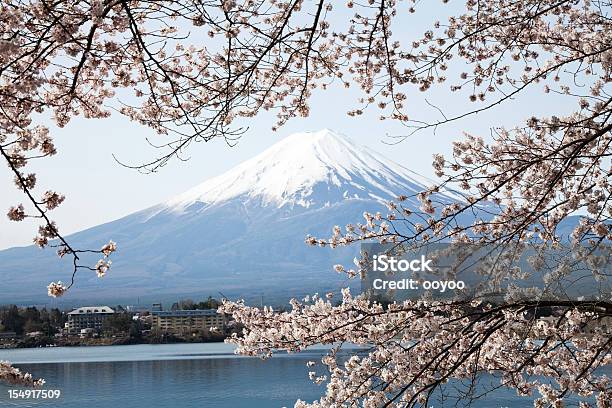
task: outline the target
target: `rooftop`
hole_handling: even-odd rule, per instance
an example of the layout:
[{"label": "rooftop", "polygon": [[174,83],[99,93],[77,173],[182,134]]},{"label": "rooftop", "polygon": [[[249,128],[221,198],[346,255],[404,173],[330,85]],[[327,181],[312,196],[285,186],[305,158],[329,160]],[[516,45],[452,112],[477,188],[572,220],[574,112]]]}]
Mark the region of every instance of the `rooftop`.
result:
[{"label": "rooftop", "polygon": [[156,316],[167,317],[181,317],[204,316],[213,316],[217,314],[217,311],[214,309],[199,309],[197,310],[187,310],[165,311],[151,311],[152,315]]},{"label": "rooftop", "polygon": [[104,313],[105,314],[111,314],[115,313],[114,310],[107,306],[88,306],[84,307],[81,307],[72,311],[68,313],[69,315],[90,314]]}]

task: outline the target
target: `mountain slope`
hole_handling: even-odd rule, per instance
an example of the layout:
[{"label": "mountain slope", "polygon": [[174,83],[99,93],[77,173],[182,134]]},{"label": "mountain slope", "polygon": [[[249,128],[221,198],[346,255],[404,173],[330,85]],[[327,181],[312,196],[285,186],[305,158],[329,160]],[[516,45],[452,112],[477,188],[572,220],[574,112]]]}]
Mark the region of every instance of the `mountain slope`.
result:
[{"label": "mountain slope", "polygon": [[[363,211],[385,211],[384,203],[398,196],[424,190],[428,182],[406,169],[365,148],[357,146],[347,138],[327,130],[291,135],[262,153],[219,176],[210,179],[171,200],[111,222],[71,235],[69,240],[78,248],[96,248],[110,238],[119,243],[119,250],[113,257],[113,268],[107,277],[99,280],[90,273],[80,272],[77,286],[70,294],[70,299],[133,299],[137,296],[151,300],[185,295],[204,296],[222,291],[228,296],[275,295],[291,296],[315,290],[320,291],[346,284],[344,277],[333,273],[330,268],[334,263],[351,261],[359,246],[334,250],[308,247],[304,243],[305,235],[328,236],[332,226],[360,221]],[[21,302],[46,300],[46,283],[51,280],[68,279],[69,265],[57,259],[52,249],[41,250],[29,247],[0,251],[0,275],[5,283],[0,288],[0,300]],[[96,262],[92,257],[84,261]]]}]

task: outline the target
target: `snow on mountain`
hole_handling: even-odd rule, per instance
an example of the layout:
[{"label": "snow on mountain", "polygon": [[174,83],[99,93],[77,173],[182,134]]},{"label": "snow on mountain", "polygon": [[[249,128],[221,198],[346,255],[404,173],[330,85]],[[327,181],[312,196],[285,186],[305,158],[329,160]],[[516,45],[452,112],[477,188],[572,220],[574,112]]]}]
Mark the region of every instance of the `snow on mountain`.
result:
[{"label": "snow on mountain", "polygon": [[[168,201],[165,205],[179,212],[196,202],[212,205],[240,197],[246,204],[254,201],[265,206],[272,205],[279,207],[290,206],[299,206],[307,208],[344,199],[371,198],[380,201],[388,200],[400,194],[422,191],[425,185],[431,182],[374,152],[353,143],[345,136],[326,129],[317,132],[297,133],[286,138],[255,157],[244,162],[228,172],[208,180],[192,189]],[[326,186],[322,189],[317,187],[322,183]]]},{"label": "snow on mountain", "polygon": [[[328,237],[332,226],[363,221],[363,211],[386,211],[384,203],[402,194],[409,195],[425,189],[430,182],[401,166],[364,147],[359,147],[348,138],[327,130],[312,133],[298,133],[285,138],[262,153],[219,176],[215,177],[168,201],[108,223],[73,234],[69,239],[77,248],[98,248],[109,239],[115,240],[120,248],[113,257],[113,269],[104,279],[97,279],[93,273],[79,272],[77,286],[70,291],[69,299],[132,301],[135,296],[151,300],[170,299],[188,295],[194,298],[216,294],[220,290],[228,296],[291,296],[347,286],[346,278],[331,271],[334,263],[350,263],[359,250],[358,246],[334,250],[309,247],[303,242],[306,235]],[[46,284],[52,280],[69,280],[70,267],[66,261],[58,259],[53,249],[11,248],[0,252],[0,299],[7,301],[46,301]],[[97,258],[84,257],[84,262],[96,263]],[[405,205],[419,206],[417,202],[408,200]]]}]

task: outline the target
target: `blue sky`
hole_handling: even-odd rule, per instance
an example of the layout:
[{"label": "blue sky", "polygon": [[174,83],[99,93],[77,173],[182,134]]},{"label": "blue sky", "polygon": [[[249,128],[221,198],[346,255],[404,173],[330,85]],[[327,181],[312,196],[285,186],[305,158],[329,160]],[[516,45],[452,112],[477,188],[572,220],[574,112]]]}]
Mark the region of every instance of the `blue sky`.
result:
[{"label": "blue sky", "polygon": [[[113,153],[124,162],[138,164],[155,156],[157,152],[146,143],[145,136],[161,143],[163,138],[117,114],[106,120],[89,120],[78,118],[62,129],[54,128],[48,120],[41,120],[49,125],[58,149],[56,156],[38,161],[31,166],[38,174],[38,193],[50,188],[67,195],[66,201],[49,215],[57,222],[61,232],[67,234],[112,220],[163,201],[227,170],[262,151],[292,133],[329,128],[348,136],[358,143],[369,147],[410,169],[425,176],[434,177],[431,167],[432,153],[450,153],[452,140],[460,138],[464,130],[486,137],[493,126],[518,124],[520,120],[531,116],[534,106],[538,106],[538,113],[563,109],[562,101],[552,101],[550,96],[543,98],[540,93],[532,93],[485,113],[473,116],[439,129],[423,131],[398,144],[389,145],[390,139],[385,136],[406,134],[406,129],[399,124],[388,121],[380,122],[375,108],[359,118],[347,117],[346,112],[356,106],[356,99],[359,95],[356,90],[334,89],[316,92],[311,101],[311,114],[309,118],[295,118],[275,133],[270,130],[274,122],[274,114],[266,114],[239,124],[251,127],[235,147],[229,147],[221,140],[193,145],[189,151],[191,158],[188,162],[174,161],[155,174],[142,174],[119,165],[113,158]],[[10,206],[23,201],[22,193],[13,187],[11,175],[6,166],[0,166],[0,249],[9,247],[29,244],[36,231],[36,222],[10,222],[4,215]],[[449,95],[447,83],[427,95],[428,100],[443,108],[446,113],[456,113],[477,106],[468,102],[466,93]],[[417,89],[406,88],[408,112],[413,119],[426,119],[439,118],[438,113],[424,102],[424,96]],[[399,34],[410,41],[419,30],[417,26],[399,29]]]}]

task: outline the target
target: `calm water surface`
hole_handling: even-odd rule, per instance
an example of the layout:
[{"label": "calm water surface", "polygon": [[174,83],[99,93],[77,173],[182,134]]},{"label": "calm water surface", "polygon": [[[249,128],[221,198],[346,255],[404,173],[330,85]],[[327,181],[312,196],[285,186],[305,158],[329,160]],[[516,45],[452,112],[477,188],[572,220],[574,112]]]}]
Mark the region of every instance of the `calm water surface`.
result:
[{"label": "calm water surface", "polygon": [[[258,358],[241,357],[233,355],[233,346],[221,343],[198,344],[147,345],[0,350],[0,360],[9,360],[22,369],[47,380],[46,389],[61,389],[62,397],[58,400],[9,400],[7,387],[0,384],[0,407],[133,408],[226,407],[230,408],[291,407],[297,399],[312,401],[318,399],[324,391],[324,387],[314,385],[308,380],[306,363],[310,360],[317,360],[325,351],[320,348],[297,354],[280,354],[264,361]],[[517,397],[513,391],[501,389],[483,401],[476,402],[473,406],[482,408],[531,406],[530,401]],[[448,405],[434,403],[435,407]]]}]

